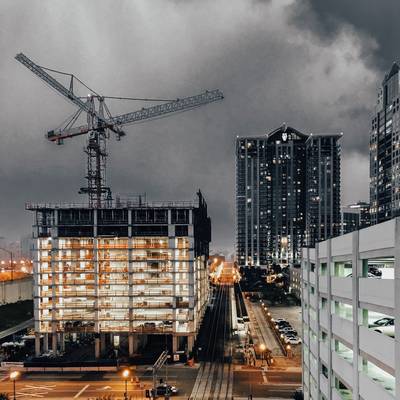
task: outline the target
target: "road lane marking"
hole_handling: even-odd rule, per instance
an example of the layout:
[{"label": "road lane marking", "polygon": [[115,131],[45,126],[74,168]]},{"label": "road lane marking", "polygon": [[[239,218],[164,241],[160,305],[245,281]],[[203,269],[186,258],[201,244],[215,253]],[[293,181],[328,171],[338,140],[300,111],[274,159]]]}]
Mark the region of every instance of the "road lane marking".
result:
[{"label": "road lane marking", "polygon": [[82,388],[74,397],[74,398],[78,398],[90,385],[88,384]]},{"label": "road lane marking", "polygon": [[217,382],[219,386],[214,389],[213,399],[214,399],[218,400],[219,398],[222,385],[223,373],[223,368],[224,364],[220,364],[218,368],[217,381]]},{"label": "road lane marking", "polygon": [[208,380],[205,386],[204,393],[203,398],[204,396],[207,400],[210,396],[210,392],[213,385],[214,376],[214,372],[216,364],[214,363],[213,362],[209,375]]},{"label": "road lane marking", "polygon": [[35,389],[50,390],[54,390],[52,389],[56,387],[56,385],[42,385],[44,386],[30,385],[26,384],[25,387],[26,388],[31,389]]},{"label": "road lane marking", "polygon": [[110,390],[113,388],[110,386],[104,386],[104,387],[96,389],[97,391]]},{"label": "road lane marking", "polygon": [[28,396],[35,397],[43,398],[47,393],[48,392],[42,393],[28,393],[20,392],[16,392],[17,396],[16,397]]}]

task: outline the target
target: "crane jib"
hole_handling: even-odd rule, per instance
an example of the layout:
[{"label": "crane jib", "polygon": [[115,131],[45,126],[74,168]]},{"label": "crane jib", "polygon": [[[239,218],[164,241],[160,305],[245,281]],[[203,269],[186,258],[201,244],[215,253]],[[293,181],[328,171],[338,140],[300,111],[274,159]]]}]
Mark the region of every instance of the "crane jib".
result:
[{"label": "crane jib", "polygon": [[[64,128],[47,132],[46,139],[61,145],[64,139],[86,134],[92,132],[88,137],[85,152],[88,156],[87,171],[87,187],[81,188],[80,193],[89,194],[89,207],[101,207],[108,204],[112,200],[110,188],[105,185],[106,181],[105,176],[107,152],[106,151],[106,142],[110,136],[104,131],[108,129],[116,133],[117,139],[126,134],[121,130],[122,126],[152,119],[188,110],[223,99],[223,93],[217,89],[201,93],[197,95],[179,99],[117,116],[112,117],[104,101],[104,97],[99,95],[78,79],[78,81],[95,95],[89,95],[85,101],[74,93],[72,82],[74,75],[39,66],[22,53],[15,55],[16,60],[26,67],[57,92],[76,105],[79,109]],[[71,76],[71,83],[69,89],[46,71]],[[86,111],[89,123],[79,126],[73,126],[82,111]],[[108,118],[104,117],[104,112],[108,114]]]}]

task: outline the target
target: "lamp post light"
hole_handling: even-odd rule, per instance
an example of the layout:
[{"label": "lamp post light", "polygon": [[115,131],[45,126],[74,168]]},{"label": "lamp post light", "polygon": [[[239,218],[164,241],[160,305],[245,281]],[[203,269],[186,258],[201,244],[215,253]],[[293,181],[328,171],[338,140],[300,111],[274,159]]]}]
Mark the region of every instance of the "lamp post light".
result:
[{"label": "lamp post light", "polygon": [[127,390],[127,382],[130,375],[130,373],[129,369],[124,369],[122,373],[122,375],[124,379],[125,383],[125,387],[124,398],[126,400],[128,399]]},{"label": "lamp post light", "polygon": [[261,352],[261,358],[262,362],[261,366],[265,365],[264,364],[264,356],[266,348],[266,346],[263,342],[259,347]]},{"label": "lamp post light", "polygon": [[16,400],[16,379],[19,377],[20,373],[19,371],[14,371],[10,373],[10,378],[13,382],[13,399]]}]

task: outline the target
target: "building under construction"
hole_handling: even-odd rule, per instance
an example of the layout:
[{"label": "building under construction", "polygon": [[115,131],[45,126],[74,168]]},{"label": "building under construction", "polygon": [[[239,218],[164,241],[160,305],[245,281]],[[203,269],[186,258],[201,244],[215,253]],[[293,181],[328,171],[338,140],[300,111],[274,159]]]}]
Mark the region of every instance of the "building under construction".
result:
[{"label": "building under construction", "polygon": [[141,199],[115,202],[107,207],[99,208],[77,205],[28,204],[27,209],[34,212],[34,309],[36,340],[35,351],[37,355],[50,349],[55,353],[64,349],[66,339],[73,338],[80,334],[94,335],[96,359],[100,357],[111,337],[114,344],[124,336],[128,338],[129,356],[134,355],[139,345],[144,343],[149,335],[162,334],[172,337],[172,351],[183,350],[190,351],[196,338],[205,309],[208,296],[207,262],[211,235],[211,224],[207,212],[207,204],[199,191],[197,202],[176,202],[150,203]]}]

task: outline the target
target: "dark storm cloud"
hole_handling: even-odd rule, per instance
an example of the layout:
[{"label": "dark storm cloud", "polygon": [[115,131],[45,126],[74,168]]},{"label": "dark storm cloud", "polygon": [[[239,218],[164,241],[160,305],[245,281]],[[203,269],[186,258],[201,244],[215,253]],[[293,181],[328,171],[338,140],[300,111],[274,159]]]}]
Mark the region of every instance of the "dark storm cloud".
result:
[{"label": "dark storm cloud", "polygon": [[[371,0],[307,0],[298,2],[294,16],[296,21],[304,28],[306,25],[313,30],[320,36],[333,40],[342,27],[344,23],[352,25],[360,33],[373,38],[377,42],[377,46],[372,50],[364,52],[363,55],[368,61],[374,63],[381,71],[385,71],[389,70],[392,63],[400,58],[398,42],[400,35],[400,26],[399,22],[400,8],[400,2],[397,0],[385,0],[381,1]],[[314,14],[313,19],[310,19],[309,11],[311,10]],[[308,3],[308,7],[304,7],[304,3]]]},{"label": "dark storm cloud", "polygon": [[[78,188],[84,184],[85,159],[82,151],[84,138],[67,141],[64,146],[56,146],[44,140],[43,133],[58,126],[75,108],[48,88],[37,78],[12,58],[21,50],[40,64],[74,73],[95,89],[106,95],[174,98],[197,93],[205,89],[220,88],[227,95],[224,101],[168,118],[126,128],[127,135],[121,142],[110,141],[108,179],[114,193],[147,193],[149,199],[191,199],[199,187],[205,194],[213,222],[213,247],[232,249],[234,239],[235,135],[260,134],[270,131],[285,122],[305,132],[343,132],[344,202],[365,198],[368,190],[368,111],[374,103],[377,84],[381,79],[380,72],[363,57],[364,52],[376,51],[376,42],[369,36],[347,27],[337,29],[328,41],[315,30],[309,29],[315,17],[311,9],[304,16],[294,0],[257,1],[237,0],[172,1],[158,0],[69,2],[62,0],[42,1],[2,0],[0,17],[0,81],[1,135],[0,158],[0,236],[16,236],[30,230],[30,216],[24,209],[24,201],[79,201]],[[108,103],[114,114],[140,108],[142,104],[116,102]],[[303,19],[304,28],[293,22],[295,14]],[[354,168],[358,171],[356,180],[352,182]]]}]

